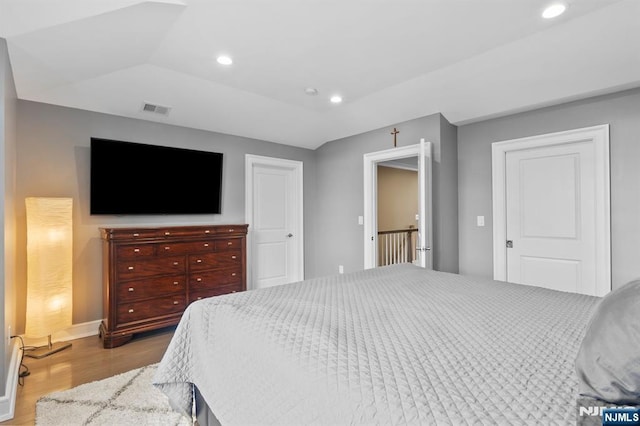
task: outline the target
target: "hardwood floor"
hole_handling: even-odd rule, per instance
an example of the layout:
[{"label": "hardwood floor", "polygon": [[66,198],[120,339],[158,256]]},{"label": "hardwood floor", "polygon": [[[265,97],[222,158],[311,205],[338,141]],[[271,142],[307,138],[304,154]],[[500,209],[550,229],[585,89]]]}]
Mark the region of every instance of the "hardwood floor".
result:
[{"label": "hardwood floor", "polygon": [[171,327],[161,330],[135,335],[130,342],[120,347],[112,349],[103,349],[102,342],[97,336],[93,336],[72,341],[72,347],[61,352],[39,360],[25,357],[24,363],[29,369],[30,375],[24,378],[24,386],[18,386],[14,419],[0,423],[0,425],[33,425],[35,421],[35,404],[40,397],[55,391],[64,390],[86,383],[98,380],[154,363],[159,362],[165,351],[176,327]]}]

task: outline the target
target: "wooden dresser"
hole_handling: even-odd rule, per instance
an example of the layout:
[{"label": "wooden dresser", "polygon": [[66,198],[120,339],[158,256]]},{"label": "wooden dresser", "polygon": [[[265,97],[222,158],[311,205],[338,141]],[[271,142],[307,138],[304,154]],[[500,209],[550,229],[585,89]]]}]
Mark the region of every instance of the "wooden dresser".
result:
[{"label": "wooden dresser", "polygon": [[246,243],[247,225],[184,226],[149,228],[100,228],[103,244],[104,318],[100,326],[99,333],[105,348],[117,347],[129,341],[134,334],[177,324],[182,314],[189,303],[203,298],[246,290]]}]

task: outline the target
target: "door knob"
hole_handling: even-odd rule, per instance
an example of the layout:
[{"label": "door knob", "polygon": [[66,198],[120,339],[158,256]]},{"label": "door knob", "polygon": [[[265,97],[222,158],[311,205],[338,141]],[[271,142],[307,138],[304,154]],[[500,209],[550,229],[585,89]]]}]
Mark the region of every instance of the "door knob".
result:
[{"label": "door knob", "polygon": [[288,236],[286,237],[290,238],[294,236],[292,235],[294,234],[290,233],[286,235]]}]

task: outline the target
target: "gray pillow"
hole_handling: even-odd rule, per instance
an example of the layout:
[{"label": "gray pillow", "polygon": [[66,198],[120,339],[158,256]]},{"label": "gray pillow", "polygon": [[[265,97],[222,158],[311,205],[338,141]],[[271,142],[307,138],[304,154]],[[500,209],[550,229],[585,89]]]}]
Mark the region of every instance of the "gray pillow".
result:
[{"label": "gray pillow", "polygon": [[631,282],[607,295],[597,307],[588,327],[577,356],[576,367],[581,395],[615,404],[640,405],[640,279]]}]

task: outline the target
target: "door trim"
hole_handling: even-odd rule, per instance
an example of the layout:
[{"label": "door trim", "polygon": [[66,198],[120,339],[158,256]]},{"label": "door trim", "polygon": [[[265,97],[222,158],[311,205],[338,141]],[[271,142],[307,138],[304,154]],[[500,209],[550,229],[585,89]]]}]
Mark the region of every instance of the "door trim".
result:
[{"label": "door trim", "polygon": [[294,239],[295,249],[299,253],[298,260],[298,264],[296,268],[297,274],[293,281],[300,281],[304,279],[304,225],[303,220],[304,216],[303,199],[303,162],[300,161],[261,156],[250,154],[245,154],[245,223],[249,224],[247,239],[247,289],[254,289],[254,284],[252,279],[253,261],[252,255],[253,247],[253,172],[255,166],[269,166],[289,169],[294,172],[294,183],[295,187],[293,197],[293,204],[295,207],[297,217],[295,223],[293,232],[300,238]]},{"label": "door trim", "polygon": [[609,124],[596,126],[509,140],[492,143],[493,240],[493,267],[494,279],[505,281],[507,276],[506,225],[506,153],[514,151],[588,141],[592,141],[595,153],[596,195],[596,295],[602,296],[611,291],[611,249],[610,204],[609,136]]},{"label": "door trim", "polygon": [[[417,156],[421,156],[420,144],[393,148],[377,152],[367,153],[363,155],[364,168],[364,213],[363,220],[364,230],[363,234],[364,242],[364,269],[370,269],[376,267],[377,249],[377,164],[380,162]],[[432,219],[432,193],[424,188],[427,193],[427,203],[428,217]],[[431,221],[431,225],[427,236],[428,244],[433,254],[433,224]],[[431,142],[426,142],[426,148],[431,154]],[[374,243],[371,245],[371,236],[374,236]]]}]

